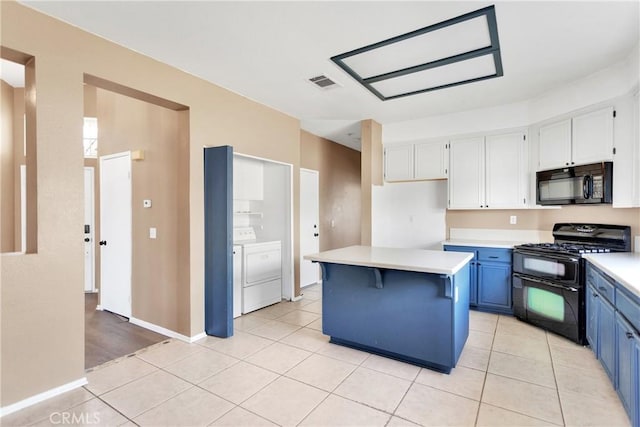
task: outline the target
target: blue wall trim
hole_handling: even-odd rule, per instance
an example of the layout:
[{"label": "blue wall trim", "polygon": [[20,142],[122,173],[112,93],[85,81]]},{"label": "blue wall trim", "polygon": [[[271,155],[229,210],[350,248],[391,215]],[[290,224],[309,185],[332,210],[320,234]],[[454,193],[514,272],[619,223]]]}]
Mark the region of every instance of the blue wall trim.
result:
[{"label": "blue wall trim", "polygon": [[233,167],[233,148],[229,146],[204,148],[204,213],[205,247],[205,332],[209,335],[226,338],[233,335],[233,276],[232,243]]}]

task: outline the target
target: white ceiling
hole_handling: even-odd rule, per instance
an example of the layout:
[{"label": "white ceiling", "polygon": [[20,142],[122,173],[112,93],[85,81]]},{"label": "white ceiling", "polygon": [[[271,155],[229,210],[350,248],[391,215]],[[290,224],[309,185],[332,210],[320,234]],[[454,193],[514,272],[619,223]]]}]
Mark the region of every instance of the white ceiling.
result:
[{"label": "white ceiling", "polygon": [[[511,1],[507,2],[463,1],[256,1],[158,1],[22,1],[26,5],[231,90],[244,96],[300,119],[302,129],[352,147],[359,147],[359,120],[371,118],[383,124],[522,101],[602,69],[627,57],[639,40],[639,1]],[[490,5],[495,4],[504,73],[503,77],[383,102],[362,87],[330,61],[330,57]],[[305,80],[324,73],[338,81],[343,87],[322,91]]]}]

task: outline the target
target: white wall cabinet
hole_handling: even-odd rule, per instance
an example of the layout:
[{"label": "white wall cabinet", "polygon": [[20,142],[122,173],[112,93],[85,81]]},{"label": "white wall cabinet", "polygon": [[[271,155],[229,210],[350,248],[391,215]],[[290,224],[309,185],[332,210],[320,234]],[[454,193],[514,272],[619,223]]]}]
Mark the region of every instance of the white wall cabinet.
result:
[{"label": "white wall cabinet", "polygon": [[384,175],[386,181],[390,182],[397,181],[405,181],[412,180],[414,176],[414,148],[413,144],[404,144],[402,145],[396,145],[385,147],[384,153],[385,159],[385,171]]},{"label": "white wall cabinet", "polygon": [[414,177],[418,180],[446,179],[448,174],[448,140],[435,141],[416,143],[414,147]]},{"label": "white wall cabinet", "polygon": [[450,209],[475,209],[484,208],[485,202],[485,186],[484,137],[477,137],[473,138],[458,139],[450,141],[449,186],[449,200],[448,204]]},{"label": "white wall cabinet", "polygon": [[448,172],[448,141],[444,140],[417,142],[410,144],[393,145],[385,147],[385,180],[388,182],[445,179],[447,178]]},{"label": "white wall cabinet", "polygon": [[449,209],[521,209],[527,207],[527,181],[526,142],[524,133],[519,132],[505,134],[452,140],[450,144],[449,179]]},{"label": "white wall cabinet", "polygon": [[632,97],[626,97],[616,103],[616,118],[614,123],[615,143],[615,153],[613,157],[614,164],[613,171],[613,207],[627,208],[640,206],[640,137],[638,130],[640,120],[638,102],[638,94]]},{"label": "white wall cabinet", "polygon": [[528,174],[526,158],[527,148],[525,136],[521,131],[507,134],[487,136],[485,140],[485,207],[495,209],[524,208],[528,204],[526,195],[528,186],[527,178]]},{"label": "white wall cabinet", "polygon": [[542,170],[558,168],[571,164],[571,118],[560,122],[554,123],[540,128],[539,133],[539,159],[538,170]]},{"label": "white wall cabinet", "polygon": [[237,200],[264,200],[264,166],[262,161],[238,156],[234,156],[233,171],[233,198]]},{"label": "white wall cabinet", "polygon": [[613,159],[613,142],[614,136],[613,107],[607,107],[541,127],[539,131],[539,155],[538,170],[542,170],[607,161]]}]

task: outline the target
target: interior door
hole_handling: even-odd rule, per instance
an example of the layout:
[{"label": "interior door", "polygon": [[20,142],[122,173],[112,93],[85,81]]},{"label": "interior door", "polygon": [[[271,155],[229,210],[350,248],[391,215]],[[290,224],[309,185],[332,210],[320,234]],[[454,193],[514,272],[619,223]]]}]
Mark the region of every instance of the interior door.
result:
[{"label": "interior door", "polygon": [[131,160],[130,151],[107,156],[100,157],[100,217],[101,279],[100,300],[102,308],[125,317],[131,317],[131,282],[132,260],[132,200],[131,177]]},{"label": "interior door", "polygon": [[85,292],[91,292],[95,291],[95,261],[94,228],[94,167],[84,167],[84,248],[85,258],[84,269],[85,273],[84,288]]},{"label": "interior door", "polygon": [[319,172],[314,170],[304,169],[300,169],[300,253],[301,257],[300,262],[300,283],[301,287],[307,286],[315,283],[319,281],[319,269],[318,265],[303,259],[305,255],[319,253]]}]

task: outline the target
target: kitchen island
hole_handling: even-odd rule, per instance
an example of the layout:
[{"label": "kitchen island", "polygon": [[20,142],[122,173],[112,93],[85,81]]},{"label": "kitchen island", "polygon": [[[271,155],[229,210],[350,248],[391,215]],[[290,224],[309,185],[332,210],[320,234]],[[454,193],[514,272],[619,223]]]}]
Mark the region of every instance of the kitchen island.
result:
[{"label": "kitchen island", "polygon": [[363,246],[352,246],[303,257],[321,265],[323,288],[322,310],[323,334],[331,336],[331,342],[355,348],[448,373],[456,364],[468,336],[469,326],[469,262],[474,254],[414,249],[387,248]]}]

